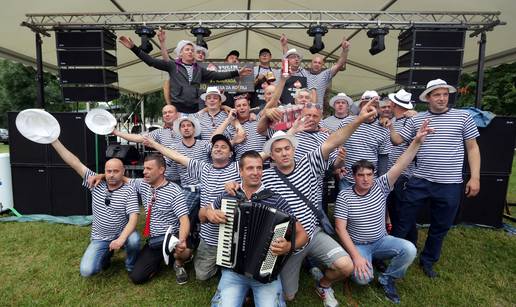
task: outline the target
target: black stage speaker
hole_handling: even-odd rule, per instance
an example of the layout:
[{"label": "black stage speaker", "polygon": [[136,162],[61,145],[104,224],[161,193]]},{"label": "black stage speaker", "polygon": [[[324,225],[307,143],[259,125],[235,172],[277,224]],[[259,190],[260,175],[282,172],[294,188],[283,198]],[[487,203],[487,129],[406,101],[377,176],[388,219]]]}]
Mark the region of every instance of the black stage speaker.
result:
[{"label": "black stage speaker", "polygon": [[139,153],[136,147],[132,145],[126,145],[112,144],[107,147],[106,153],[106,159],[115,158],[122,160],[125,165],[133,164],[134,161],[139,161],[140,157]]},{"label": "black stage speaker", "polygon": [[48,161],[48,150],[46,145],[42,145],[31,141],[22,136],[16,127],[15,123],[16,117],[19,112],[8,112],[9,147],[10,155],[10,161],[11,165],[20,163],[23,164],[29,164],[46,165]]},{"label": "black stage speaker", "polygon": [[98,86],[84,87],[86,86],[78,87],[67,86],[62,88],[63,97],[65,102],[84,101],[109,101],[121,97],[118,89],[113,87],[107,86]]},{"label": "black stage speaker", "polygon": [[60,80],[61,84],[75,83],[84,84],[108,84],[118,82],[118,75],[117,73],[107,69],[60,69]]},{"label": "black stage speaker", "polygon": [[398,67],[454,67],[458,69],[462,66],[462,58],[463,52],[460,50],[450,50],[428,49],[423,50],[416,50],[410,51],[402,55],[398,59]]},{"label": "black stage speaker", "polygon": [[[512,117],[496,116],[487,127],[481,128],[483,127],[478,128],[480,135],[477,140],[480,149],[481,159],[481,174],[499,174],[508,175],[511,173],[516,139],[516,117]],[[467,156],[465,162],[465,172],[469,174],[469,166],[467,163]]]},{"label": "black stage speaker", "polygon": [[458,83],[460,76],[460,70],[454,70],[432,69],[409,69],[396,74],[396,83],[402,85],[415,87],[426,88],[426,84],[431,80],[439,78],[445,80],[449,84],[454,86]]},{"label": "black stage speaker", "polygon": [[399,42],[398,47],[399,50],[409,50],[415,48],[431,48],[454,49],[463,49],[464,45],[466,29],[464,28],[425,28],[413,27],[401,33],[398,37]]},{"label": "black stage speaker", "polygon": [[[461,222],[485,225],[495,227],[497,228],[502,227],[503,217],[503,212],[506,202],[506,198],[508,187],[509,175],[481,174],[480,179],[480,192],[475,198],[468,198],[464,196],[462,202],[460,210],[460,218]],[[470,176],[466,174],[464,182],[466,183]]]},{"label": "black stage speaker", "polygon": [[73,30],[59,30],[55,32],[56,36],[56,49],[83,49],[88,48],[95,49],[116,50],[116,35],[108,30],[99,29],[95,30],[87,29],[77,29]]},{"label": "black stage speaker", "polygon": [[104,50],[57,50],[58,64],[60,66],[75,66],[73,67],[82,66],[117,66],[117,57]]},{"label": "black stage speaker", "polygon": [[46,214],[59,216],[80,215],[91,215],[91,197],[86,189],[81,186],[82,179],[74,170],[68,167],[37,166],[31,165],[18,165],[12,167],[13,196],[16,210],[23,214]]}]

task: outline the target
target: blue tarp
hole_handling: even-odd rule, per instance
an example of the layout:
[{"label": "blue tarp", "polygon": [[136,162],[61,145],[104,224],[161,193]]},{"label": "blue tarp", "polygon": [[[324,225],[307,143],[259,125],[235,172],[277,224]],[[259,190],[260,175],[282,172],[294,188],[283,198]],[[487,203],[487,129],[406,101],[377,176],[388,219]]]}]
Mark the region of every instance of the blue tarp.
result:
[{"label": "blue tarp", "polygon": [[91,215],[87,216],[75,215],[77,216],[55,216],[43,214],[35,214],[31,215],[16,216],[2,217],[0,218],[0,222],[32,222],[39,221],[51,223],[69,224],[73,225],[82,226],[87,226],[91,225],[93,217]]}]

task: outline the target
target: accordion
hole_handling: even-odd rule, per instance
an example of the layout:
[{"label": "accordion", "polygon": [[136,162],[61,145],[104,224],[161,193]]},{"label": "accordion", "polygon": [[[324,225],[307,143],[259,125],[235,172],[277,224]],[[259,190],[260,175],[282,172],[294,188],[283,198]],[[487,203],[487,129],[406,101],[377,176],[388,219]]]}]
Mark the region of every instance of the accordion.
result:
[{"label": "accordion", "polygon": [[227,222],[219,225],[219,233],[216,263],[220,266],[232,269],[237,273],[245,275],[263,283],[267,283],[275,280],[291,253],[279,256],[272,255],[270,248],[271,244],[276,238],[283,237],[294,244],[295,240],[295,219],[282,211],[256,202],[244,202],[231,198],[223,198],[221,204],[221,210],[225,213]]}]

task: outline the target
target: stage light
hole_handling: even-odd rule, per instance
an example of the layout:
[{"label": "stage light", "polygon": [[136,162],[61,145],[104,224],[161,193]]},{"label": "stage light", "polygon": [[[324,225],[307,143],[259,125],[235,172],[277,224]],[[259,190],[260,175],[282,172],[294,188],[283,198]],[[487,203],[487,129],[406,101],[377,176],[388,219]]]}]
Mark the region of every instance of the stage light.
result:
[{"label": "stage light", "polygon": [[389,33],[389,30],[386,28],[377,28],[373,29],[370,29],[367,33],[368,38],[373,38],[369,51],[371,55],[375,55],[379,53],[385,49],[385,45],[384,40],[385,35]]},{"label": "stage light", "polygon": [[208,46],[204,39],[205,37],[209,37],[211,35],[211,31],[207,28],[199,26],[199,27],[192,28],[191,33],[192,34],[196,37],[196,45],[203,47],[207,49],[208,49]]},{"label": "stage light", "polygon": [[152,42],[151,44],[150,39],[154,37],[156,33],[153,28],[145,26],[141,26],[136,29],[135,33],[141,38],[141,42],[140,49],[146,53],[150,53],[153,49]]},{"label": "stage light", "polygon": [[313,44],[309,49],[309,51],[313,54],[317,53],[324,49],[325,47],[323,42],[322,41],[322,36],[324,36],[328,31],[327,27],[326,27],[319,25],[315,25],[317,26],[312,26],[307,30],[307,34],[312,37],[314,37]]}]

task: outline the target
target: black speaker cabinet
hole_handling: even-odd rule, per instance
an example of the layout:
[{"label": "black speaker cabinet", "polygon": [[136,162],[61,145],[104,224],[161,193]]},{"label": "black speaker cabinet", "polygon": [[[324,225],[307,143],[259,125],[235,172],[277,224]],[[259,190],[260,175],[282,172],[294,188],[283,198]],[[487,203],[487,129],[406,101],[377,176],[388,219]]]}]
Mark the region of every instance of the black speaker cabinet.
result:
[{"label": "black speaker cabinet", "polygon": [[445,80],[449,85],[455,86],[458,84],[460,75],[460,70],[428,69],[409,69],[396,74],[396,83],[401,85],[410,86],[421,87],[425,87],[429,80],[433,80],[439,78]]},{"label": "black speaker cabinet", "polygon": [[44,165],[48,163],[48,149],[46,145],[42,145],[31,141],[22,136],[18,130],[15,124],[16,117],[19,112],[8,112],[8,121],[9,139],[10,163],[13,164],[22,163]]},{"label": "black speaker cabinet", "polygon": [[118,82],[118,75],[117,73],[107,69],[59,69],[60,76],[60,80],[61,84],[109,84],[113,83]]},{"label": "black speaker cabinet", "polygon": [[120,97],[120,93],[118,89],[113,87],[107,86],[81,87],[70,86],[62,87],[63,98],[65,102],[91,101],[109,101]]},{"label": "black speaker cabinet", "polygon": [[58,64],[60,66],[117,66],[117,57],[104,50],[57,50]]},{"label": "black speaker cabinet", "polygon": [[82,29],[82,30],[76,29],[78,30],[59,30],[55,32],[56,36],[56,49],[95,49],[116,50],[116,35],[107,30],[92,30],[88,29],[86,30]]},{"label": "black speaker cabinet", "polygon": [[[506,198],[508,187],[509,175],[485,174],[481,174],[480,179],[480,192],[475,198],[468,198],[464,196],[462,202],[460,210],[460,220],[464,223],[470,223],[490,226],[498,228],[502,227],[504,207],[506,203]],[[469,176],[465,176],[465,183],[469,180]]]},{"label": "black speaker cabinet", "polygon": [[91,197],[88,191],[81,186],[82,181],[81,177],[72,169],[68,167],[36,166],[34,165],[13,165],[11,169],[12,175],[14,206],[21,214],[46,214],[59,216],[80,215],[91,215]]},{"label": "black speaker cabinet", "polygon": [[455,49],[464,49],[465,34],[466,32],[465,28],[423,28],[413,27],[401,33],[398,37],[399,42],[398,49],[401,50],[409,50],[413,48],[432,48]]},{"label": "black speaker cabinet", "polygon": [[397,67],[455,67],[458,69],[462,66],[462,62],[463,50],[450,50],[428,49],[421,50],[417,49],[413,49],[408,52],[402,55],[398,59]]},{"label": "black speaker cabinet", "polygon": [[[487,127],[481,128],[483,127],[478,128],[480,135],[477,140],[480,149],[481,159],[481,173],[494,174],[502,174],[507,175],[511,173],[516,137],[516,117],[512,117],[496,116]],[[467,163],[467,156],[465,162],[465,172],[469,174],[469,166]]]}]

